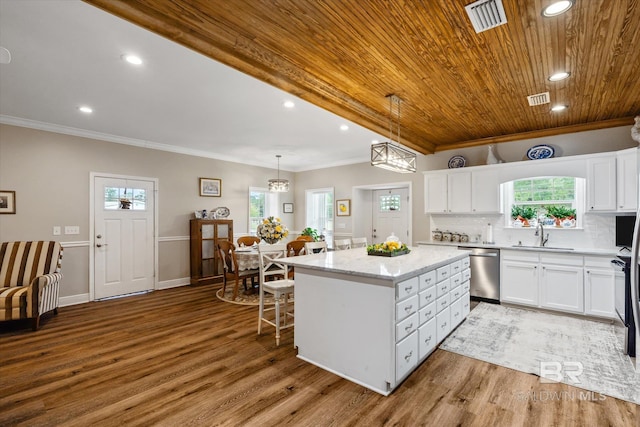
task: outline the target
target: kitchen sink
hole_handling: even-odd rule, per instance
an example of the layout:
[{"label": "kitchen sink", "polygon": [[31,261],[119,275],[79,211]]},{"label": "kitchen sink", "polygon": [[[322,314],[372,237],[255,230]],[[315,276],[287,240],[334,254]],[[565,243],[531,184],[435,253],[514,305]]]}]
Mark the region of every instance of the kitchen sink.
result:
[{"label": "kitchen sink", "polygon": [[512,247],[517,248],[537,249],[540,250],[565,250],[569,251],[574,250],[573,248],[561,247],[544,246],[530,245],[512,245]]}]

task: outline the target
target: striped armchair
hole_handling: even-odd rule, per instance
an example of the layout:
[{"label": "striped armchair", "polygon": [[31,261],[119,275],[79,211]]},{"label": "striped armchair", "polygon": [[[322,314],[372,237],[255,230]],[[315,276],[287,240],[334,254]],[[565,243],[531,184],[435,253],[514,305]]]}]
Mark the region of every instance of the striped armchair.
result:
[{"label": "striped armchair", "polygon": [[0,321],[23,319],[32,319],[32,326],[34,331],[38,329],[41,314],[48,312],[52,310],[57,314],[60,281],[63,276],[60,272],[62,255],[63,251],[60,243],[52,241],[38,241],[26,242],[3,242],[0,246]]}]

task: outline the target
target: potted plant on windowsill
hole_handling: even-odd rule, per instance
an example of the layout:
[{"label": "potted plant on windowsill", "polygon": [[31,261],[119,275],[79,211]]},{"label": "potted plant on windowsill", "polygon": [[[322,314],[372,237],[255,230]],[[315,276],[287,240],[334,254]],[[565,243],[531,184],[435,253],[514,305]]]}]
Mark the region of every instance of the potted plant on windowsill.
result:
[{"label": "potted plant on windowsill", "polygon": [[575,227],[576,209],[570,208],[563,206],[557,206],[553,205],[546,207],[548,217],[553,219],[556,227],[563,228],[568,228]]},{"label": "potted plant on windowsill", "polygon": [[514,220],[513,225],[516,227],[520,226],[523,227],[531,227],[530,221],[534,219],[537,215],[537,211],[534,207],[530,206],[513,205],[511,211],[511,218]]}]

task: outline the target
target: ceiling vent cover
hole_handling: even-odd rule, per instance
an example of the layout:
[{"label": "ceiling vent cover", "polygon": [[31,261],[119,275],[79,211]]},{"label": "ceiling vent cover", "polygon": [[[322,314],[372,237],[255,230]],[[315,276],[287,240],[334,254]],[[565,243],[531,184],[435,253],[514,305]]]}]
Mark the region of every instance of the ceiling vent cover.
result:
[{"label": "ceiling vent cover", "polygon": [[464,6],[476,32],[479,33],[487,30],[507,23],[505,11],[501,0],[480,0],[466,6]]},{"label": "ceiling vent cover", "polygon": [[528,99],[529,106],[536,106],[550,103],[550,93],[548,92],[543,92],[545,93],[541,93],[533,95],[527,96],[527,101]]}]

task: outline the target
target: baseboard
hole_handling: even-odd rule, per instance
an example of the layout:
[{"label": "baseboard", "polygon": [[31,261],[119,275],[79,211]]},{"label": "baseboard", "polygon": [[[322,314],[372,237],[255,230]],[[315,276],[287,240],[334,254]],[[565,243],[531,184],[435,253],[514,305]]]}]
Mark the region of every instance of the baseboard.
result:
[{"label": "baseboard", "polygon": [[74,305],[86,303],[90,301],[90,295],[87,293],[83,294],[80,294],[69,296],[59,298],[59,307],[62,307]]},{"label": "baseboard", "polygon": [[183,278],[175,279],[158,282],[158,286],[157,289],[160,290],[172,288],[189,285],[190,283],[190,279],[189,277],[185,277]]}]

